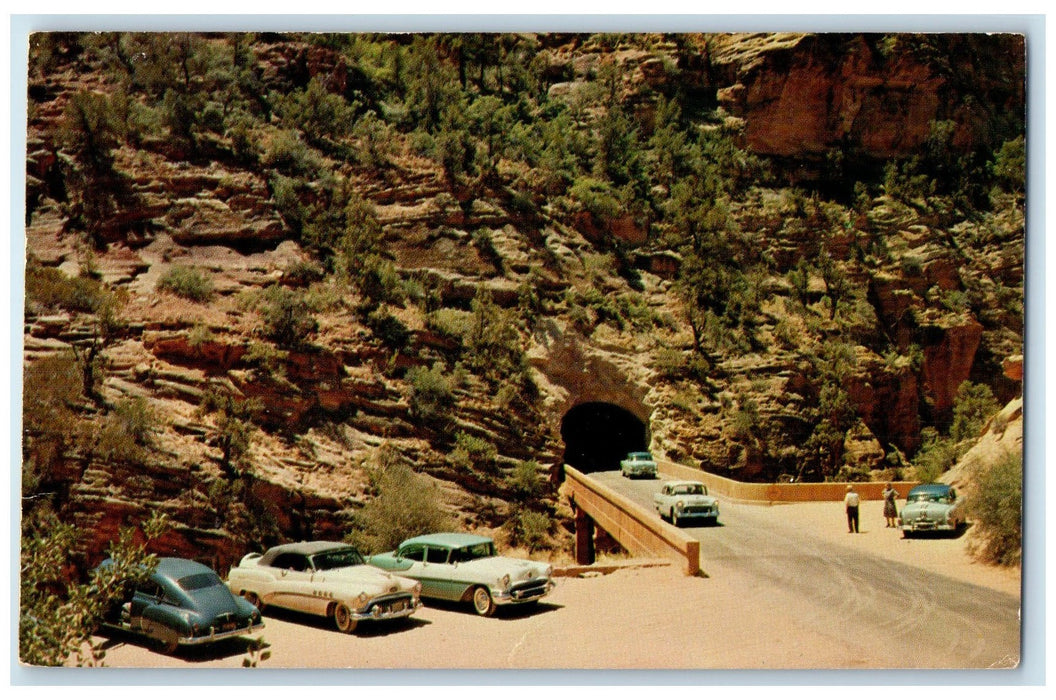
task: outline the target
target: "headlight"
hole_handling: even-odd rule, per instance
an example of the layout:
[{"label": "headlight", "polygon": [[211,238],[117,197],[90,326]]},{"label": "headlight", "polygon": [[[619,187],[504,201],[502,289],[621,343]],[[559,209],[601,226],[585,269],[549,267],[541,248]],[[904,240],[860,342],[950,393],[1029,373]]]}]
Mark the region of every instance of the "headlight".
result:
[{"label": "headlight", "polygon": [[675,506],[678,510],[682,510],[684,506],[684,502],[680,500],[676,502]]},{"label": "headlight", "polygon": [[544,574],[546,578],[551,578],[552,576],[552,566],[547,566],[545,570]]},{"label": "headlight", "polygon": [[362,609],[370,601],[371,597],[365,592],[361,592],[356,599],[356,609]]},{"label": "headlight", "polygon": [[412,587],[412,591],[415,596],[419,598],[422,590],[422,584],[420,581],[416,581]]},{"label": "headlight", "polygon": [[509,585],[511,579],[510,578],[509,574],[505,574],[499,581],[499,589],[506,589]]}]

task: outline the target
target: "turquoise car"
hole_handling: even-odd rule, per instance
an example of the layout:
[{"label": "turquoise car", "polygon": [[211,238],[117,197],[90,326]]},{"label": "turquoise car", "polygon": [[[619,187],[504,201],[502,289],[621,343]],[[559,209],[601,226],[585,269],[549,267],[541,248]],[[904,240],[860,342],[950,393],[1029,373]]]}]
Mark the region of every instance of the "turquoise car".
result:
[{"label": "turquoise car", "polygon": [[489,616],[501,605],[532,603],[547,595],[554,586],[551,565],[497,555],[493,540],[487,537],[461,533],[436,533],[408,539],[391,552],[374,555],[368,560],[371,565],[422,582],[421,597],[448,601],[471,602],[478,615]]},{"label": "turquoise car", "polygon": [[621,475],[628,478],[637,477],[657,478],[657,464],[650,452],[643,451],[629,453],[620,463]]},{"label": "turquoise car", "polygon": [[[214,570],[204,565],[187,559],[165,557],[160,559],[157,567],[145,581],[128,585],[125,596],[104,615],[103,625],[142,635],[152,640],[166,653],[172,653],[179,647],[212,643],[227,638],[248,634],[264,628],[260,612],[255,606],[232,594]],[[112,561],[107,559],[100,566],[112,566]]]}]

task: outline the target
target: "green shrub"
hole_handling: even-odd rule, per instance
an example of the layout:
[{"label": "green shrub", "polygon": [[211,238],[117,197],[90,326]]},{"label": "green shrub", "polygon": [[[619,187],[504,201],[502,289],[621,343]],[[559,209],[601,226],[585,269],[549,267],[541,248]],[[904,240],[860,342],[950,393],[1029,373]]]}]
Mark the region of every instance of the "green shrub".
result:
[{"label": "green shrub", "polygon": [[957,462],[963,452],[954,441],[946,437],[941,437],[934,428],[926,428],[922,430],[923,446],[913,460],[916,471],[916,478],[923,482],[933,482]]},{"label": "green shrub", "polygon": [[346,538],[369,553],[392,550],[407,538],[432,532],[451,530],[455,526],[453,517],[444,510],[440,490],[405,464],[397,463],[377,469],[371,474],[375,493],[374,497],[357,513],[355,518],[356,530]]},{"label": "green shrub", "polygon": [[266,287],[260,295],[257,308],[262,318],[264,335],[281,346],[290,347],[298,347],[305,344],[308,336],[317,330],[318,324],[302,294],[277,284]]},{"label": "green shrub", "polygon": [[541,495],[544,483],[540,475],[540,465],[533,460],[519,462],[506,479],[508,488],[522,501],[536,499]]},{"label": "green shrub", "polygon": [[289,176],[301,176],[312,178],[318,175],[323,169],[323,162],[321,157],[300,139],[297,133],[290,131],[281,131],[270,140],[261,158],[261,163],[268,168],[273,168]]},{"label": "green shrub", "polygon": [[474,469],[491,471],[497,457],[497,450],[495,446],[485,439],[461,431],[456,434],[456,445],[448,456],[452,464],[457,468],[464,470]]},{"label": "green shrub", "polygon": [[472,321],[472,313],[459,309],[444,307],[429,313],[426,318],[427,328],[441,336],[455,340],[461,343],[469,332]]},{"label": "green shrub", "polygon": [[385,346],[395,350],[402,350],[410,340],[412,333],[404,323],[395,316],[379,308],[368,315],[367,324],[374,334]]},{"label": "green shrub", "polygon": [[576,180],[569,192],[570,196],[588,212],[598,219],[604,221],[609,221],[619,216],[622,210],[621,204],[611,185],[603,181],[592,178],[586,177]]},{"label": "green shrub", "polygon": [[100,308],[109,293],[99,280],[89,277],[81,276],[71,278],[57,268],[45,267],[31,261],[26,266],[26,297],[27,305],[36,306],[43,310],[61,309],[73,312],[94,313]]},{"label": "green shrub", "polygon": [[526,509],[522,509],[508,522],[506,528],[509,534],[511,544],[526,547],[530,553],[544,548],[548,542],[552,520],[544,513]]},{"label": "green shrub", "polygon": [[445,373],[442,364],[438,362],[430,368],[416,366],[408,370],[406,377],[411,386],[410,408],[412,416],[428,424],[435,423],[449,419],[449,410],[454,406],[454,390],[452,381]]},{"label": "green shrub", "polygon": [[1003,565],[1018,565],[1022,556],[1022,494],[1023,466],[1021,454],[1009,453],[981,474],[977,492],[970,498],[969,507],[977,527],[973,552],[985,561]]},{"label": "green shrub", "polygon": [[97,433],[93,450],[96,455],[104,460],[131,463],[142,463],[149,457],[154,435],[160,428],[160,417],[143,398],[138,397],[120,402],[108,416]]},{"label": "green shrub", "polygon": [[213,283],[210,277],[196,268],[189,266],[177,265],[172,267],[158,280],[157,287],[158,291],[166,291],[187,299],[200,302],[207,302],[213,295]]},{"label": "green shrub", "polygon": [[979,437],[981,431],[989,419],[1001,409],[989,386],[965,381],[960,385],[954,401],[953,418],[950,429],[950,437],[956,442]]}]

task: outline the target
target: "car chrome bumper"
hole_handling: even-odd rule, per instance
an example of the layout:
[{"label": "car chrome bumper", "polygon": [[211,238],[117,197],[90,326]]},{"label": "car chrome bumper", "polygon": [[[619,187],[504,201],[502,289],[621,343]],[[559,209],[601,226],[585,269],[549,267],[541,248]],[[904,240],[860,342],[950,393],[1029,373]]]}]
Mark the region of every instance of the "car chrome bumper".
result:
[{"label": "car chrome bumper", "polygon": [[537,601],[549,593],[556,585],[552,580],[547,580],[537,585],[532,585],[497,593],[493,592],[492,599],[498,605],[526,603]]},{"label": "car chrome bumper", "polygon": [[703,518],[717,517],[719,514],[718,508],[710,506],[691,506],[684,509],[676,509],[676,513],[681,517],[690,518],[698,517]]},{"label": "car chrome bumper", "polygon": [[188,646],[211,643],[224,639],[243,635],[264,629],[265,625],[263,621],[256,624],[243,627],[237,627],[221,631],[217,631],[211,628],[208,634],[186,637],[179,637],[176,643],[182,646]]},{"label": "car chrome bumper", "polygon": [[933,531],[952,531],[956,529],[952,523],[944,522],[938,522],[930,521],[928,522],[903,522],[900,528],[904,531],[918,532]]},{"label": "car chrome bumper", "polygon": [[402,607],[394,606],[392,602],[388,602],[384,601],[373,603],[367,608],[365,612],[353,612],[351,615],[352,619],[359,621],[366,620],[380,620],[395,619],[410,616],[423,605],[419,599],[414,599],[406,602]]}]

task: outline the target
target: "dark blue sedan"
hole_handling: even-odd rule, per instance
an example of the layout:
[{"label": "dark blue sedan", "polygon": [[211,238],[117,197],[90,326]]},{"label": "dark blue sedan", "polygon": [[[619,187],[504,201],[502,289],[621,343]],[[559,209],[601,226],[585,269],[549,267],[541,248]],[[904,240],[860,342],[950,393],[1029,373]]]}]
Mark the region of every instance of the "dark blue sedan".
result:
[{"label": "dark blue sedan", "polygon": [[[179,647],[209,643],[259,630],[264,627],[260,612],[255,606],[232,594],[217,574],[211,568],[191,560],[176,558],[161,558],[155,571],[145,580],[130,587],[129,592],[111,611],[104,621],[106,625],[144,635],[156,641],[162,650],[170,654]],[[110,566],[112,561],[106,560],[99,566]]]}]

